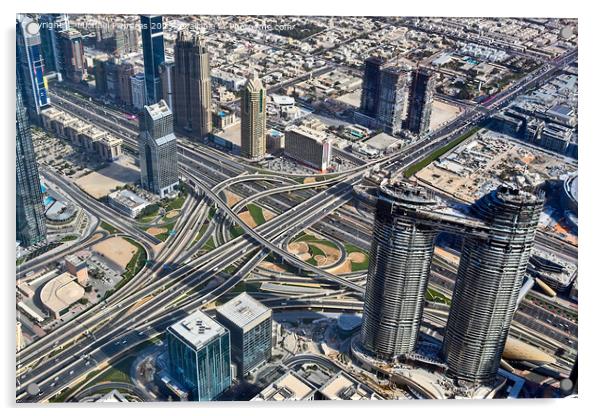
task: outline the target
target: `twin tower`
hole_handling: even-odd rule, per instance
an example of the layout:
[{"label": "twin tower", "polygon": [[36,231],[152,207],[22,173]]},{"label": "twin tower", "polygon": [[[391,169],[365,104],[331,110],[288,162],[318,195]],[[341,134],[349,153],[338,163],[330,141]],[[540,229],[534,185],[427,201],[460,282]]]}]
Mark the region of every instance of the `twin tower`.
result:
[{"label": "twin tower", "polygon": [[502,186],[474,203],[471,215],[463,215],[441,207],[426,189],[407,182],[399,182],[380,186],[376,209],[361,333],[361,342],[364,348],[380,359],[390,360],[413,352],[416,346],[423,313],[424,297],[429,277],[435,238],[440,231],[459,233],[465,237],[445,334],[443,352],[449,375],[458,379],[480,384],[489,383],[495,379],[533,244],[537,225],[544,201],[543,193],[533,188],[521,189]]}]

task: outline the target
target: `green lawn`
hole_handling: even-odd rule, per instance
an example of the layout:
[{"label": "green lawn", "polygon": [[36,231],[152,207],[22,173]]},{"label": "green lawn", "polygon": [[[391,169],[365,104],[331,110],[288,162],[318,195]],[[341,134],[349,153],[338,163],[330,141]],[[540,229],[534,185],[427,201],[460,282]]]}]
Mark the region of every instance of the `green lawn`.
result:
[{"label": "green lawn", "polygon": [[202,247],[201,249],[206,251],[207,252],[211,251],[212,250],[216,247],[215,242],[213,236],[209,238]]},{"label": "green lawn", "polygon": [[134,276],[143,268],[145,264],[147,259],[147,255],[145,249],[138,243],[130,238],[126,238],[127,241],[137,247],[137,251],[128,263],[126,270],[123,275],[123,279],[119,283],[115,289],[117,289],[122,286],[125,282]]},{"label": "green lawn", "polygon": [[241,226],[237,225],[235,225],[230,228],[230,233],[232,237],[232,238],[236,238],[244,234],[245,233]]},{"label": "green lawn", "polygon": [[72,241],[76,240],[78,237],[77,235],[65,235],[61,240],[61,242],[65,242]]},{"label": "green lawn", "polygon": [[409,166],[404,172],[404,177],[408,178],[427,166],[441,156],[460,144],[479,130],[479,128],[475,127],[451,142],[444,146],[434,151],[423,159]]},{"label": "green lawn", "polygon": [[263,209],[257,205],[253,204],[249,204],[246,206],[250,214],[254,221],[258,226],[266,222],[266,221],[263,214]]},{"label": "green lawn", "polygon": [[156,235],[156,237],[162,241],[166,241],[174,227],[176,223],[175,219],[174,221],[171,222],[166,224],[162,224],[161,227],[166,229],[166,231],[160,234]]},{"label": "green lawn", "polygon": [[100,227],[105,230],[109,232],[109,234],[115,234],[119,232],[119,230],[113,226],[104,221],[101,221],[100,223]]},{"label": "green lawn", "polygon": [[451,305],[451,299],[446,296],[440,292],[435,290],[431,288],[427,288],[425,295],[426,300],[438,303],[442,303],[447,305]]},{"label": "green lawn", "polygon": [[181,209],[186,199],[187,195],[188,194],[182,194],[182,192],[179,196],[173,199],[168,202],[165,208],[165,211],[168,212],[172,210]]},{"label": "green lawn", "polygon": [[358,247],[354,245],[349,243],[345,243],[344,246],[347,253],[348,254],[355,252],[363,253],[365,256],[365,260],[359,263],[351,262],[352,272],[360,271],[368,269],[369,261],[369,254],[365,251]]}]

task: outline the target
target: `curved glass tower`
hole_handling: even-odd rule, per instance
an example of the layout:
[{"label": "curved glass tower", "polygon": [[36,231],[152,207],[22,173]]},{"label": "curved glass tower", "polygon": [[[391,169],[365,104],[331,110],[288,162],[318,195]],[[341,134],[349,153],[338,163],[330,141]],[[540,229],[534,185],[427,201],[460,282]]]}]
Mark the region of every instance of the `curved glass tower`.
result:
[{"label": "curved glass tower", "polygon": [[421,322],[424,303],[424,295],[428,280],[437,231],[429,226],[418,224],[414,216],[417,210],[436,204],[426,190],[405,182],[380,187],[377,201],[373,235],[365,298],[361,335],[361,343],[363,347],[379,358],[388,360],[414,351]]},{"label": "curved glass tower", "polygon": [[476,383],[488,383],[495,379],[513,315],[518,295],[532,249],[537,225],[544,201],[543,192],[534,189],[522,190],[503,186],[479,200],[473,207],[475,216],[491,225],[489,238],[485,240],[467,236],[464,242],[444,342],[444,351],[450,375],[454,378]]}]

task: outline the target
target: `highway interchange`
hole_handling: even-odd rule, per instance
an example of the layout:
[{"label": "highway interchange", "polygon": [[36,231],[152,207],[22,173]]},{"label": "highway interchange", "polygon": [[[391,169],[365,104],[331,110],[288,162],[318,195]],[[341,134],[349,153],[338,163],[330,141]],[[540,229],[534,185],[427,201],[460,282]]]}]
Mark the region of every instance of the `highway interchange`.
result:
[{"label": "highway interchange", "polygon": [[[159,336],[168,325],[195,308],[208,307],[258,268],[261,261],[270,253],[274,253],[309,278],[322,283],[325,291],[319,294],[304,294],[281,297],[267,295],[264,301],[273,308],[315,307],[325,309],[361,310],[364,276],[340,276],[331,274],[300,260],[282,248],[283,243],[309,227],[332,239],[350,242],[365,250],[370,247],[372,214],[354,207],[354,185],[358,184],[366,171],[376,165],[397,174],[427,154],[460,136],[527,89],[539,85],[554,76],[564,63],[576,58],[576,50],[562,61],[547,64],[483,106],[477,106],[430,136],[405,148],[401,152],[347,171],[330,175],[323,181],[305,184],[296,182],[295,175],[270,175],[243,163],[237,158],[205,146],[180,140],[179,146],[181,180],[193,188],[176,227],[177,232],[158,248],[159,241],[107,206],[84,193],[70,181],[46,169],[41,172],[47,180],[60,186],[68,196],[96,217],[116,227],[120,233],[138,241],[147,252],[148,265],[116,293],[27,347],[18,355],[16,395],[19,401],[45,401],[74,385],[100,366],[114,362],[137,345]],[[137,151],[135,122],[123,120],[123,114],[66,92],[53,91],[51,96],[56,106],[91,121],[121,137],[131,152]],[[543,322],[551,314],[530,304],[525,312],[519,309],[518,317],[530,313],[514,326],[514,332],[544,331],[544,344],[555,348],[562,344],[556,330]],[[248,227],[235,212],[245,205],[229,207],[224,196],[225,189],[240,194],[245,204],[252,201],[277,213],[276,217],[255,228]],[[453,285],[453,271],[434,268],[432,282],[439,288],[449,290]],[[194,255],[211,234],[221,230],[222,244],[204,255]],[[574,249],[540,233],[537,241],[541,246],[573,254]],[[57,260],[55,255],[24,266],[26,271],[38,269]],[[244,235],[229,239],[226,231],[233,222],[244,230]],[[41,392],[33,397],[26,392],[29,383],[37,383]],[[441,313],[427,311],[427,319],[441,324]],[[205,220],[211,224],[198,242],[194,240]],[[230,275],[224,271],[233,264],[236,271]],[[576,337],[576,324],[568,332]],[[210,207],[218,213],[210,218]],[[86,238],[80,247],[90,243]]]}]

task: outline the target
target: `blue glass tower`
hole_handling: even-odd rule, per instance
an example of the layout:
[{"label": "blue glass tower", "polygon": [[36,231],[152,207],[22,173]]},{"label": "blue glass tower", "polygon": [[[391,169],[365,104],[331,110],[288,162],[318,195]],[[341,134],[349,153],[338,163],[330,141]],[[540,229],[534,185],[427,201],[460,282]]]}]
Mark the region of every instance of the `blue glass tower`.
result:
[{"label": "blue glass tower", "polygon": [[24,247],[43,242],[46,237],[46,228],[39,175],[35,155],[27,112],[23,102],[21,92],[23,85],[21,76],[17,71],[16,106],[16,237]]},{"label": "blue glass tower", "polygon": [[21,14],[17,15],[16,26],[16,51],[17,69],[20,73],[23,89],[23,99],[30,118],[35,119],[42,108],[50,104],[44,76],[44,65],[41,48],[40,25],[30,16]]},{"label": "blue glass tower", "polygon": [[190,390],[193,400],[202,401],[214,400],[231,385],[230,358],[230,335],[228,330],[199,310],[167,328],[166,334],[168,349],[170,374],[176,381]]},{"label": "blue glass tower", "polygon": [[160,73],[160,66],[165,60],[162,16],[158,15],[140,15],[144,67],[146,98],[146,104],[149,105],[156,103],[162,98],[162,91]]}]

